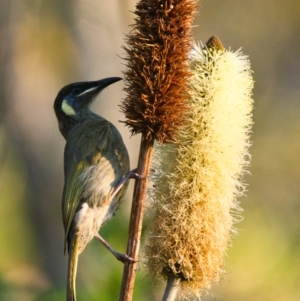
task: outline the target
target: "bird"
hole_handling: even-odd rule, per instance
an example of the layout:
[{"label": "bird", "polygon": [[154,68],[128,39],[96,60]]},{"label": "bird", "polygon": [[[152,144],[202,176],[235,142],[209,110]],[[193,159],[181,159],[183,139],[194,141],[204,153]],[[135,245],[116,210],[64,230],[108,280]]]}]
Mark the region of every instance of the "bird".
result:
[{"label": "bird", "polygon": [[68,253],[67,301],[76,301],[76,278],[78,258],[89,242],[95,237],[107,248],[111,251],[116,258],[122,262],[133,260],[125,254],[117,253],[99,234],[100,227],[107,221],[113,217],[122,200],[128,185],[128,180],[133,174],[130,169],[129,155],[120,133],[114,125],[104,118],[91,111],[90,105],[99,93],[108,86],[123,79],[119,77],[109,77],[97,81],[79,82],[68,84],[60,90],[54,102],[54,110],[58,121],[59,129],[66,142],[64,152],[64,184],[62,200],[62,215],[65,234],[64,251]]}]

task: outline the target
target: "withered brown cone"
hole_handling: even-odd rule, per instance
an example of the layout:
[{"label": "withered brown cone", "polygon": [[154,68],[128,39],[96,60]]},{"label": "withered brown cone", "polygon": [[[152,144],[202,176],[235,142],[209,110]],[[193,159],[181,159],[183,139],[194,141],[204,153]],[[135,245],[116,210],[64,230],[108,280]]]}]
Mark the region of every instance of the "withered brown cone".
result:
[{"label": "withered brown cone", "polygon": [[142,0],[137,4],[135,14],[136,16],[132,31],[126,37],[127,46],[123,46],[127,53],[126,62],[126,68],[124,72],[126,97],[121,105],[121,109],[126,118],[125,124],[131,128],[132,134],[142,133],[148,139],[155,139],[161,142],[170,142],[176,140],[176,131],[183,122],[183,113],[186,108],[187,91],[186,82],[190,75],[189,67],[187,63],[189,53],[192,46],[191,28],[196,9],[197,0]]}]

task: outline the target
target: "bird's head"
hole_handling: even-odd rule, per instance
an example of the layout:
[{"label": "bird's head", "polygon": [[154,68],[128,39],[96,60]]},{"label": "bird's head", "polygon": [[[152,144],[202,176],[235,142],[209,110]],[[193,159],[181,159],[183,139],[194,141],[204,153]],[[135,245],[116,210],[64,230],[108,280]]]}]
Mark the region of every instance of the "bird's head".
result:
[{"label": "bird's head", "polygon": [[59,92],[55,100],[54,104],[54,108],[58,121],[60,130],[63,136],[66,138],[68,131],[73,124],[79,123],[85,120],[89,117],[90,111],[89,107],[94,98],[98,95],[98,93],[106,87],[120,80],[120,77],[110,77],[98,81],[84,82],[78,82],[70,84],[62,88]]}]

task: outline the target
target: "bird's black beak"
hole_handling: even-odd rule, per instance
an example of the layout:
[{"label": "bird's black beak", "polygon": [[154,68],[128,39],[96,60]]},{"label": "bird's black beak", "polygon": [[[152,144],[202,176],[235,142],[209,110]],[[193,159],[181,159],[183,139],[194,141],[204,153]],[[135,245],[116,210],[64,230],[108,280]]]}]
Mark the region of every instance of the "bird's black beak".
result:
[{"label": "bird's black beak", "polygon": [[97,85],[97,90],[100,91],[107,87],[108,86],[112,84],[121,80],[123,79],[119,77],[110,77],[108,78],[102,79],[98,81],[96,81]]},{"label": "bird's black beak", "polygon": [[86,95],[95,96],[101,91],[108,86],[118,81],[122,80],[122,78],[118,77],[110,77],[108,78],[102,79],[98,81],[94,81],[85,83],[86,87],[86,89],[81,93],[76,96],[76,97],[80,97]]}]

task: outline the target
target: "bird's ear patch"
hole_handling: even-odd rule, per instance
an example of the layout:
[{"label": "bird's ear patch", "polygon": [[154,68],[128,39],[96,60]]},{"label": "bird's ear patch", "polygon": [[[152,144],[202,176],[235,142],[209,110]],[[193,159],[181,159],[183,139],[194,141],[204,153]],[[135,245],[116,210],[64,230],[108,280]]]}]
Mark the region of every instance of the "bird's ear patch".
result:
[{"label": "bird's ear patch", "polygon": [[62,104],[61,108],[64,113],[68,116],[72,116],[76,115],[76,113],[72,106],[68,103],[66,99],[64,99],[62,103]]}]

